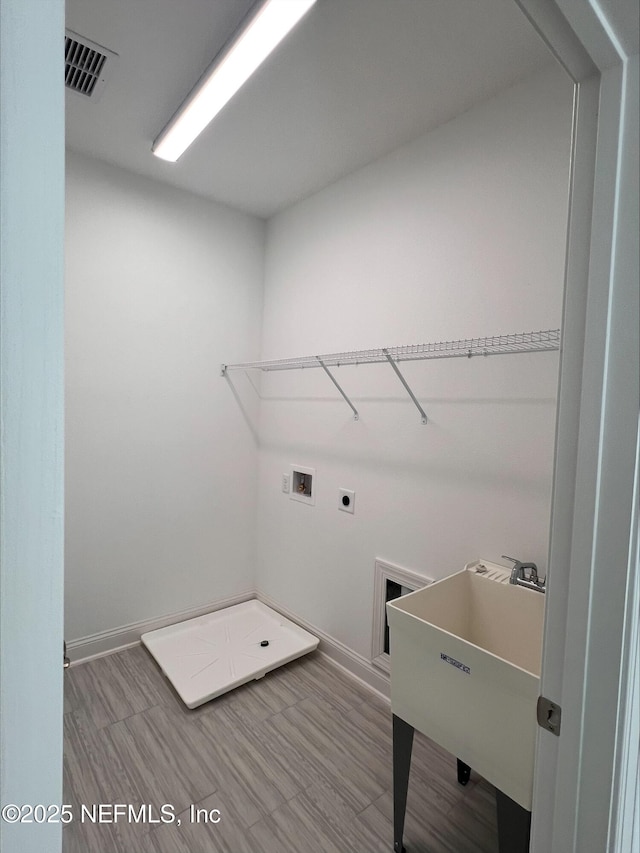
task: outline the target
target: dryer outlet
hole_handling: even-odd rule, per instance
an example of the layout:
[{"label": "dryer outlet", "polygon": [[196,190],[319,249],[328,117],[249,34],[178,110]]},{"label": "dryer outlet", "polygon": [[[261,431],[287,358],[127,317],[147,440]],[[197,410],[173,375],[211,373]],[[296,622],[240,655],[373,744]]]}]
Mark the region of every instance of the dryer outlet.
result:
[{"label": "dryer outlet", "polygon": [[355,509],[355,491],[346,489],[339,489],[339,499],[338,508],[339,510],[353,514]]}]

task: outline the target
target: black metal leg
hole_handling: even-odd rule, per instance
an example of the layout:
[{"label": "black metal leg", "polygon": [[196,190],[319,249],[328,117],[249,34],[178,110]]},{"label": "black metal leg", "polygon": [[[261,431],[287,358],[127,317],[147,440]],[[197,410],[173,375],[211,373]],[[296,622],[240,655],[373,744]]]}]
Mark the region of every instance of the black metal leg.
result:
[{"label": "black metal leg", "polygon": [[457,759],[457,779],[458,783],[464,786],[468,783],[470,778],[471,768],[466,764],[459,759]]},{"label": "black metal leg", "polygon": [[531,813],[519,805],[500,790],[496,789],[499,847],[499,853],[528,853],[531,822]]},{"label": "black metal leg", "polygon": [[399,717],[393,714],[393,794],[394,816],[394,853],[403,853],[404,849],[402,841],[404,828],[409,777],[413,739],[414,735],[414,728]]}]

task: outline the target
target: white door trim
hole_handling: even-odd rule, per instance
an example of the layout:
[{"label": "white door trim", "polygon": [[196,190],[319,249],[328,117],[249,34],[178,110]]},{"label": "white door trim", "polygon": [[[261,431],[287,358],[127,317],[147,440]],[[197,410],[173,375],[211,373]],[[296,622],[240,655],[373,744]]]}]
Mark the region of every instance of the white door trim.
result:
[{"label": "white door trim", "polygon": [[623,2],[618,9],[619,20],[608,19],[594,0],[518,0],[576,82],[570,213],[568,234],[565,307],[550,546],[548,599],[541,690],[563,708],[561,737],[539,732],[532,832],[533,853],[571,853],[612,850],[609,829],[617,809],[618,776],[630,768],[615,765],[617,728],[630,670],[624,663],[637,614],[625,610],[625,594],[635,565],[630,557],[631,532],[638,523],[631,510],[639,399],[637,209],[637,114],[629,106],[638,96],[637,69],[633,77],[634,59],[623,54],[616,29],[624,26]]},{"label": "white door trim", "polygon": [[[63,291],[64,167],[63,0],[0,0],[0,291],[0,804],[60,805],[62,795],[63,414]],[[0,848],[3,853],[57,853],[62,848],[60,823],[19,823],[0,818]]]},{"label": "white door trim", "polygon": [[610,848],[616,853],[626,853],[640,848],[640,763],[638,757],[640,738],[640,621],[638,617],[640,610],[640,558],[637,523],[640,498],[640,424],[639,420],[635,473],[633,524],[628,578],[626,634],[623,650],[622,668],[626,677],[622,679],[618,724],[618,737],[614,775],[615,785],[610,830]]}]

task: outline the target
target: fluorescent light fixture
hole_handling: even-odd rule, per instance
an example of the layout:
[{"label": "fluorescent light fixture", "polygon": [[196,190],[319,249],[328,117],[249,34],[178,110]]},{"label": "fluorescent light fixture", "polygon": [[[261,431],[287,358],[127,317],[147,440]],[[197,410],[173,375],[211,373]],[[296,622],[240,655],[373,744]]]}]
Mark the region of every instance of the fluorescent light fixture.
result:
[{"label": "fluorescent light fixture", "polygon": [[155,155],[166,160],[175,162],[247,80],[317,0],[266,0],[239,34],[213,63],[176,113],[154,142],[152,150]]}]

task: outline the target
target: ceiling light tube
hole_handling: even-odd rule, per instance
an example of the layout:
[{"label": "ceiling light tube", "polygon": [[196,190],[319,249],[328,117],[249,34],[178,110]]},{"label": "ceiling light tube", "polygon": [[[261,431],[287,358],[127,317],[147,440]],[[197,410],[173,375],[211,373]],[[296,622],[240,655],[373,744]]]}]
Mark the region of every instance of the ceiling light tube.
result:
[{"label": "ceiling light tube", "polygon": [[216,59],[154,142],[152,148],[154,154],[163,159],[175,162],[311,7],[317,0],[266,0],[230,44]]}]

